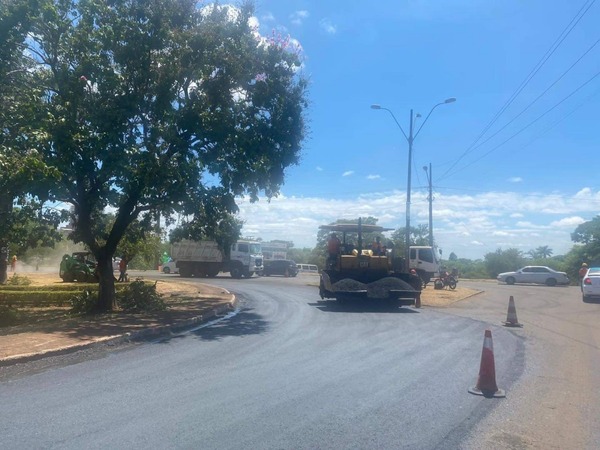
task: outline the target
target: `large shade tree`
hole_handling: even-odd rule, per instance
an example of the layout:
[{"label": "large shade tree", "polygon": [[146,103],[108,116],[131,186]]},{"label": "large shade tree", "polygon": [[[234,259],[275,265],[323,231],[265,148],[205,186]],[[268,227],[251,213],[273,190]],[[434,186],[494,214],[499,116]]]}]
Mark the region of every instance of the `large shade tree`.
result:
[{"label": "large shade tree", "polygon": [[[168,217],[176,213],[214,224],[217,229],[220,218],[236,212],[235,196],[246,195],[255,200],[262,191],[268,196],[276,195],[284,179],[285,168],[298,162],[300,146],[305,134],[306,80],[302,77],[300,55],[290,41],[275,35],[265,40],[253,25],[253,6],[248,3],[235,7],[215,5],[200,6],[192,0],[42,0],[29,48],[39,65],[32,75],[44,89],[44,108],[46,144],[41,150],[46,163],[60,170],[61,180],[51,191],[55,199],[72,205],[73,240],[84,243],[97,259],[100,278],[99,311],[114,308],[114,283],[111,260],[128,226],[136,220],[143,222],[145,217]],[[102,227],[107,209],[116,217],[108,231]]]},{"label": "large shade tree", "polygon": [[7,258],[9,249],[20,254],[28,248],[39,246],[52,246],[60,237],[56,228],[62,217],[61,212],[43,207],[48,195],[48,180],[57,177],[57,171],[46,166],[36,149],[43,134],[38,131],[41,121],[40,95],[43,89],[34,83],[31,72],[34,68],[34,62],[26,51],[28,34],[32,28],[32,18],[39,4],[34,0],[0,0],[0,77],[0,283],[5,283],[7,276]]}]

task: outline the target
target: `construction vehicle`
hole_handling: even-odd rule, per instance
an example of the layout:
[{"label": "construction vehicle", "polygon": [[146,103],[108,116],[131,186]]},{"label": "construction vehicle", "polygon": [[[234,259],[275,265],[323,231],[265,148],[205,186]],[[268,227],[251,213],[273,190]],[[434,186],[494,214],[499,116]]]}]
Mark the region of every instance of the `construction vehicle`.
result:
[{"label": "construction vehicle", "polygon": [[171,256],[175,261],[181,277],[215,277],[221,272],[229,272],[232,278],[252,277],[254,273],[260,273],[263,269],[263,260],[260,243],[252,241],[239,241],[231,245],[226,253],[216,242],[205,240],[199,241],[183,240],[172,244],[171,251]]},{"label": "construction vehicle", "polygon": [[64,282],[71,282],[75,281],[82,282],[90,282],[94,283],[99,281],[97,270],[97,264],[90,252],[75,252],[70,255],[67,254],[63,255],[60,265],[59,275]]},{"label": "construction vehicle", "polygon": [[[322,299],[331,298],[341,303],[354,299],[377,302],[386,302],[393,307],[414,305],[420,308],[421,281],[418,275],[403,271],[404,263],[403,258],[394,258],[393,251],[387,250],[377,255],[363,244],[363,233],[380,233],[393,230],[374,225],[363,225],[360,218],[357,224],[343,224],[323,225],[318,228],[342,235],[340,254],[330,257],[320,275],[319,293]],[[350,233],[358,236],[357,242],[349,242],[348,237]]]}]

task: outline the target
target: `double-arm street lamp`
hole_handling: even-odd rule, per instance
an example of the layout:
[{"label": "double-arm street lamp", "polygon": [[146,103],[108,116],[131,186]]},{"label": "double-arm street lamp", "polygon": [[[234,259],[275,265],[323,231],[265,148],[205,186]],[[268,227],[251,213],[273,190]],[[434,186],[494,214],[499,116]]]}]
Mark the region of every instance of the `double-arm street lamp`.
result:
[{"label": "double-arm street lamp", "polygon": [[413,133],[414,117],[412,108],[410,111],[409,134],[407,135],[391,110],[376,104],[371,105],[371,109],[383,110],[388,111],[404,136],[408,142],[408,170],[407,183],[406,206],[406,220],[405,243],[406,248],[405,253],[405,260],[406,270],[408,271],[410,252],[410,213],[411,195],[412,151],[414,139],[418,136],[423,127],[434,110],[436,108],[441,105],[455,102],[456,98],[451,97],[433,106],[423,122],[417,130],[416,133]]}]

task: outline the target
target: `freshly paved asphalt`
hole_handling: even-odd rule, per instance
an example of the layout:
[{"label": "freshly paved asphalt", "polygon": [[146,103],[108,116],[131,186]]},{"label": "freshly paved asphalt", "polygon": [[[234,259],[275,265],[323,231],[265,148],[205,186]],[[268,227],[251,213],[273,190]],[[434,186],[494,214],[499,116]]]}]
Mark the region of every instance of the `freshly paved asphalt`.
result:
[{"label": "freshly paved asphalt", "polygon": [[36,373],[26,373],[0,384],[0,448],[201,448],[205,449],[274,448],[402,448],[460,448],[476,425],[505,400],[488,399],[467,394],[467,389],[475,384],[478,375],[484,329],[492,329],[498,385],[509,392],[525,368],[524,342],[517,332],[500,326],[501,317],[488,322],[451,314],[452,309],[404,308],[394,312],[356,307],[341,309],[319,299],[316,287],[306,285],[304,276],[293,279],[271,277],[246,280],[218,279],[214,282],[236,294],[242,306],[235,316],[170,339],[138,345],[94,359],[62,364]]}]

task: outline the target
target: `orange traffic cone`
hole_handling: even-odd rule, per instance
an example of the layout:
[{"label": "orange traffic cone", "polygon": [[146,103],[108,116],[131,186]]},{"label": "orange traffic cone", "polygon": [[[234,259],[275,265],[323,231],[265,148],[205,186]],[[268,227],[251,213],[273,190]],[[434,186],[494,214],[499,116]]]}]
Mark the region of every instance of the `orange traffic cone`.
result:
[{"label": "orange traffic cone", "polygon": [[507,317],[506,321],[504,322],[504,326],[511,327],[522,327],[523,325],[518,322],[516,311],[515,304],[513,296],[510,296],[509,300],[509,304],[508,308]]},{"label": "orange traffic cone", "polygon": [[477,383],[475,387],[468,389],[470,393],[487,397],[493,397],[498,398],[505,397],[505,392],[497,387],[495,376],[495,368],[491,330],[485,330],[484,342],[482,352],[479,375]]}]

